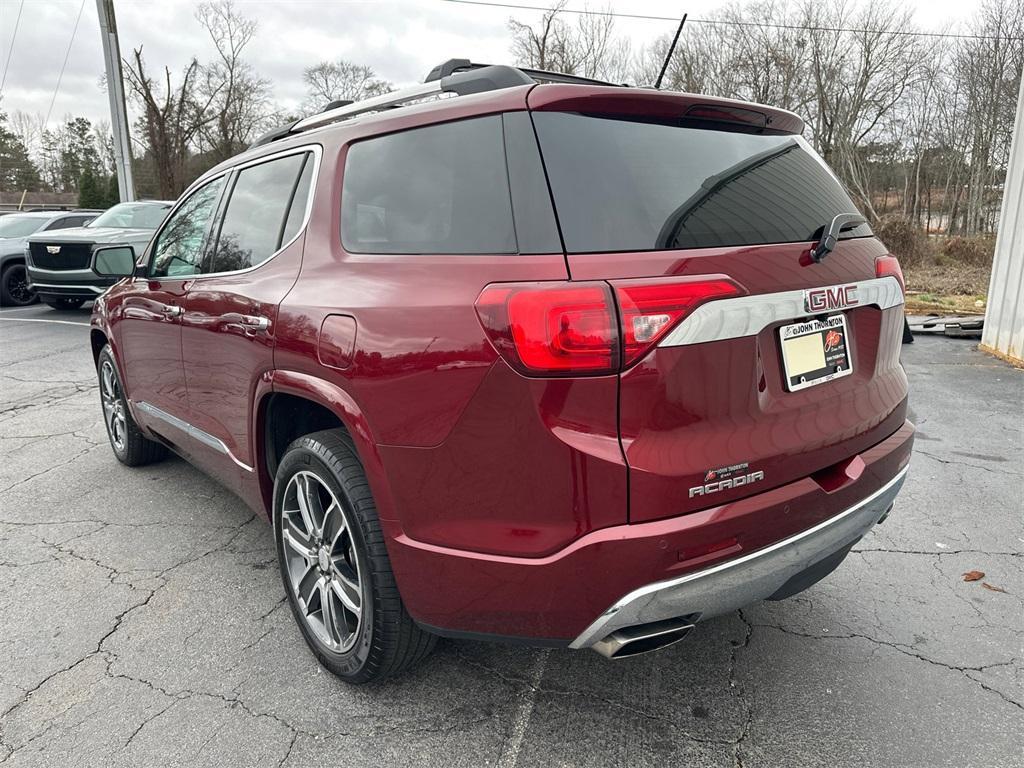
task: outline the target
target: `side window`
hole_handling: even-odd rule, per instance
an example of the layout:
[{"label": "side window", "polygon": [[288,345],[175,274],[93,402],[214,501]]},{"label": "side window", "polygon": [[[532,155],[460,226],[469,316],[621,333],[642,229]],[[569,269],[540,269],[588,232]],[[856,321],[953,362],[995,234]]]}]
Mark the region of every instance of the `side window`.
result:
[{"label": "side window", "polygon": [[355,143],[348,150],[344,174],[342,198],[342,243],[351,252],[392,253],[479,254],[516,252],[516,247],[500,116],[489,116],[404,131]]},{"label": "side window", "polygon": [[223,176],[208,183],[194,192],[168,219],[157,237],[150,270],[150,277],[170,277],[194,275],[200,272],[200,264],[209,223],[214,211],[224,180]]},{"label": "side window", "polygon": [[74,224],[70,223],[70,219],[66,217],[61,217],[52,221],[44,227],[45,231],[61,229],[67,227],[74,226]]},{"label": "side window", "polygon": [[301,174],[292,197],[292,200],[282,237],[282,245],[292,240],[298,232],[304,220],[309,203],[309,193],[314,167],[316,162],[312,154],[308,154]]},{"label": "side window", "polygon": [[242,169],[238,174],[227,203],[214,253],[213,272],[226,272],[244,269],[259,265],[280,248],[290,208],[308,153],[289,155]]}]

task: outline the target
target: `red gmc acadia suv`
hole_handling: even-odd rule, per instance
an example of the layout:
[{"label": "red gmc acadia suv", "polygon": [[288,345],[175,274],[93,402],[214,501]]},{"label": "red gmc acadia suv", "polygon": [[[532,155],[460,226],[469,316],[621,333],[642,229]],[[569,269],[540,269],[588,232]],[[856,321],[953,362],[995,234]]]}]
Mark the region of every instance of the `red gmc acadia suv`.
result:
[{"label": "red gmc acadia suv", "polygon": [[684,637],[695,623],[756,601],[791,596],[828,574],[890,509],[908,470],[914,427],[906,420],[907,381],[899,360],[904,298],[900,266],[868,227],[828,167],[801,137],[801,118],[783,110],[703,96],[615,86],[557,74],[452,60],[434,70],[423,85],[354,104],[342,103],[264,136],[249,150],[204,174],[178,200],[140,259],[125,246],[97,249],[92,267],[98,275],[124,277],[96,302],[90,329],[108,432],[116,457],[130,467],[156,460],[172,449],[215,477],[273,523],[284,587],[302,634],[323,666],[352,683],[394,675],[427,655],[436,636],[497,638],[596,650],[612,658],[652,650]]}]

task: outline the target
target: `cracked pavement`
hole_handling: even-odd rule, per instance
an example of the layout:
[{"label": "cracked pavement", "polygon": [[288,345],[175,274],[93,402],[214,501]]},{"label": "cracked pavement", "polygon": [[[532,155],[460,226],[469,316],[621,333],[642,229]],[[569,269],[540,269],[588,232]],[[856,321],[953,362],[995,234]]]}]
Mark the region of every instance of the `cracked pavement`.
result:
[{"label": "cracked pavement", "polygon": [[[1024,766],[1024,373],[978,352],[971,341],[925,337],[903,348],[919,442],[908,480],[890,518],[861,541],[839,570],[801,595],[700,624],[687,640],[662,652],[612,664],[593,653],[444,641],[420,670],[376,687],[347,687],[323,671],[307,651],[284,600],[269,528],[237,499],[178,458],[134,471],[119,465],[107,446],[88,344],[88,310],[66,314],[38,308],[0,311],[0,763],[6,766],[324,765],[531,766]],[[979,582],[961,580],[969,569],[986,573]]]}]

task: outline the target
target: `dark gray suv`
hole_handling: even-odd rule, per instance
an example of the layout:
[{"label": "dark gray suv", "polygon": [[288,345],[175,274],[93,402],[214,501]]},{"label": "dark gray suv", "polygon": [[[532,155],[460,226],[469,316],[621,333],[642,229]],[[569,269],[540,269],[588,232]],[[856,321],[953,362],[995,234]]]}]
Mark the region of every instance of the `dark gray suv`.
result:
[{"label": "dark gray suv", "polygon": [[56,309],[75,309],[99,296],[117,280],[98,277],[90,268],[94,250],[100,246],[119,245],[133,246],[136,253],[142,253],[156,229],[163,220],[172,203],[167,201],[140,201],[115,205],[96,218],[87,226],[52,233],[38,234],[29,238],[26,251],[28,278],[42,302]]},{"label": "dark gray suv", "polygon": [[28,237],[34,234],[83,226],[98,217],[100,210],[56,211],[52,210],[9,213],[0,218],[0,306],[21,306],[31,304],[38,300],[36,294],[29,285],[25,262],[25,253]]}]

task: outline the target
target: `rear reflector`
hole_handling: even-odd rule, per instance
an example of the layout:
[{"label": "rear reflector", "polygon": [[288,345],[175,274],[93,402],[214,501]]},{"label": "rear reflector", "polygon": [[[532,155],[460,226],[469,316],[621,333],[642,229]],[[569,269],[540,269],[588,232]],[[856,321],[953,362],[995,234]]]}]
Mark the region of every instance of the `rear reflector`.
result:
[{"label": "rear reflector", "polygon": [[744,292],[735,282],[722,275],[710,275],[682,282],[659,279],[617,282],[613,283],[620,310],[623,330],[624,364],[628,366],[642,357],[677,324],[701,304],[713,299],[739,295]]},{"label": "rear reflector", "polygon": [[901,289],[905,295],[905,280],[898,260],[895,256],[889,255],[877,257],[875,261],[876,271],[876,277],[881,277],[892,276],[899,282]]},{"label": "rear reflector", "polygon": [[700,305],[710,300],[745,293],[741,287],[722,274],[682,280],[655,279],[615,281],[610,288],[606,282],[548,282],[488,285],[480,294],[475,307],[482,325],[497,352],[517,371],[529,376],[571,376],[611,374],[641,359],[674,327]]},{"label": "rear reflector", "polygon": [[486,287],[476,302],[477,313],[495,348],[515,370],[528,375],[559,375],[604,374],[616,372],[619,367],[619,343],[610,290],[604,282],[497,284]]}]

